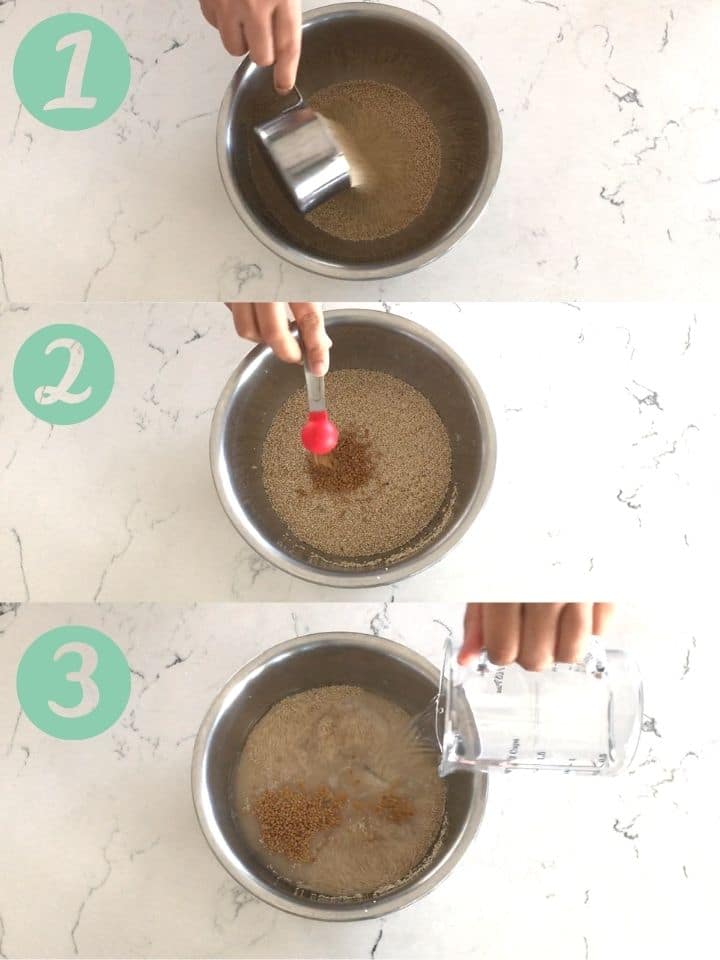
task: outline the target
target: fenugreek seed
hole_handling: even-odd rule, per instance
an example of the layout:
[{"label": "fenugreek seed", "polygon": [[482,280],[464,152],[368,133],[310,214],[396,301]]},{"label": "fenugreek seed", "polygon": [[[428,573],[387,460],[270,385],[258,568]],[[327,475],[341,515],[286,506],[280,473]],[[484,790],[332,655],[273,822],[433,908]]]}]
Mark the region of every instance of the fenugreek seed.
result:
[{"label": "fenugreek seed", "polygon": [[267,790],[256,799],[252,808],[259,826],[261,840],[271,852],[284,855],[291,861],[309,863],[313,861],[312,842],[317,833],[339,825],[341,821],[341,811],[347,798],[333,794],[327,787],[321,787],[312,792],[300,787],[285,786],[276,790]]}]

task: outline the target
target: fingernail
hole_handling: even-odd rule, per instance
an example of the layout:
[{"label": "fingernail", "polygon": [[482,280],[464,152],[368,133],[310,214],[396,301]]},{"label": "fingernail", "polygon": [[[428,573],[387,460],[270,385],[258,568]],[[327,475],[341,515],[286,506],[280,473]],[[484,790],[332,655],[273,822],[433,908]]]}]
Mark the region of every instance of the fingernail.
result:
[{"label": "fingernail", "polygon": [[320,362],[315,362],[311,367],[313,375],[319,377],[325,376],[328,370],[327,364]]}]

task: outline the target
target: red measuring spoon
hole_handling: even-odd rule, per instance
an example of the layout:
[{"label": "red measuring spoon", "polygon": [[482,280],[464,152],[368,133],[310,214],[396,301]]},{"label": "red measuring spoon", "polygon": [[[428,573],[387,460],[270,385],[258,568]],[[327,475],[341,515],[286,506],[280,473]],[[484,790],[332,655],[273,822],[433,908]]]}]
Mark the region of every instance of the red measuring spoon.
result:
[{"label": "red measuring spoon", "polygon": [[309,410],[307,419],[301,431],[301,441],[304,448],[315,456],[325,456],[329,454],[336,448],[339,441],[339,432],[337,427],[330,418],[327,411],[325,397],[325,384],[324,377],[318,377],[310,371],[307,360],[307,356],[304,351],[304,366]]}]

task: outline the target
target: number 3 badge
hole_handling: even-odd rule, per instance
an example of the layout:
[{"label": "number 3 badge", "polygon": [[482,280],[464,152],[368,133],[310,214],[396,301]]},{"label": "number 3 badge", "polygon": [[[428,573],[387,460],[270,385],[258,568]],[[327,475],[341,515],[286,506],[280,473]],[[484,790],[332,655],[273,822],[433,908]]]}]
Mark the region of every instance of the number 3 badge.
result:
[{"label": "number 3 badge", "polygon": [[22,657],[17,674],[17,692],[21,707],[32,723],[45,733],[58,739],[75,740],[91,738],[109,729],[120,717],[127,706],[131,689],[131,673],[124,654],[110,638],[98,630],[83,626],[64,626],[49,631],[36,639]]},{"label": "number 3 badge", "polygon": [[53,425],[76,424],[89,418],[99,411],[108,400],[114,384],[114,365],[107,347],[94,333],[81,326],[63,324],[46,327],[32,335],[20,348],[14,364],[14,381],[17,394],[22,403],[31,414]]},{"label": "number 3 badge", "polygon": [[129,56],[122,40],[110,27],[96,18],[83,14],[68,13],[54,16],[36,25],[24,38],[17,50],[13,71],[15,87],[19,98],[29,113],[47,126],[66,131],[86,130],[105,121],[121,106],[128,92],[131,76]]}]

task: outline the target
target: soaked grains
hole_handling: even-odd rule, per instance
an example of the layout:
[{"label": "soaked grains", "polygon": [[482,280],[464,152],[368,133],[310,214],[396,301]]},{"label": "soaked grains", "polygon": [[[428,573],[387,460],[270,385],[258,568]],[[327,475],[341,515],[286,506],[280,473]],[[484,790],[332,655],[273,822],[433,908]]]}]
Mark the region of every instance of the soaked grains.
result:
[{"label": "soaked grains", "polygon": [[348,158],[353,176],[353,187],[313,210],[306,218],[316,227],[337,238],[352,241],[377,240],[399,232],[408,226],[426,209],[439,179],[441,160],[441,146],[438,134],[428,115],[414,98],[392,84],[355,80],[332,85],[317,92],[309,100],[310,105],[329,121],[336,137]]},{"label": "soaked grains", "polygon": [[394,823],[402,823],[414,816],[414,806],[411,800],[406,797],[391,793],[385,793],[380,798],[377,805],[377,810],[380,815]]},{"label": "soaked grains", "polygon": [[340,443],[331,456],[320,465],[303,450],[299,437],[307,412],[306,394],[302,389],[291,395],[277,413],[266,436],[262,458],[263,482],[271,505],[297,539],[330,557],[350,558],[385,557],[410,542],[439,519],[451,482],[451,449],[447,432],[435,409],[421,393],[401,379],[376,371],[356,369],[331,372],[325,381],[328,411],[340,430]]},{"label": "soaked grains", "polygon": [[301,887],[330,896],[366,895],[400,883],[431,854],[444,820],[445,788],[437,773],[437,756],[399,753],[394,745],[403,737],[410,719],[404,710],[384,698],[354,686],[341,685],[315,688],[286,698],[275,704],[251,730],[234,773],[233,796],[238,822],[246,838],[275,873]]}]

